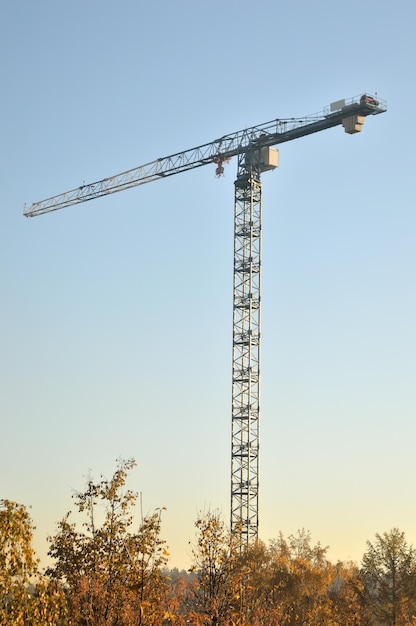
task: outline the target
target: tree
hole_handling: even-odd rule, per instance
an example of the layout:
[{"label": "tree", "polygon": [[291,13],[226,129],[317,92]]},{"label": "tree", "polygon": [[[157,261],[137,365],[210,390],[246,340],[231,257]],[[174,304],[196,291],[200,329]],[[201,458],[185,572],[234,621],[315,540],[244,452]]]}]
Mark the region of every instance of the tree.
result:
[{"label": "tree", "polygon": [[271,549],[273,553],[273,573],[271,581],[271,593],[276,607],[280,614],[278,623],[284,626],[289,624],[293,625],[300,624],[330,623],[331,607],[328,591],[333,580],[333,567],[326,557],[327,549],[319,543],[312,547],[310,533],[302,529],[297,535],[292,535],[286,540],[281,533],[278,539],[272,542]]},{"label": "tree", "polygon": [[26,589],[30,582],[31,576],[37,572],[37,564],[32,546],[33,532],[34,528],[29,514],[24,506],[8,500],[1,500],[0,505],[0,590],[2,600],[12,595],[15,589],[22,586]]},{"label": "tree", "polygon": [[235,601],[238,596],[240,585],[240,579],[238,565],[238,559],[241,545],[238,533],[232,534],[226,527],[219,513],[215,512],[200,516],[195,523],[197,531],[197,542],[193,550],[194,563],[191,571],[196,574],[197,584],[195,595],[194,612],[190,614],[190,618],[196,623],[208,624],[212,626],[230,624],[232,620]]},{"label": "tree", "polygon": [[338,562],[334,567],[334,577],[328,591],[328,594],[331,601],[331,608],[332,622],[338,626],[371,626],[372,622],[372,615],[364,601],[364,584],[360,569],[354,562]]},{"label": "tree", "polygon": [[375,543],[367,542],[367,550],[363,557],[361,569],[365,587],[365,600],[374,615],[376,623],[385,626],[396,626],[411,623],[416,614],[416,555],[412,546],[407,544],[404,533],[393,527],[391,531],[376,535]]},{"label": "tree", "polygon": [[80,528],[71,518],[70,511],[58,525],[58,533],[50,541],[49,555],[55,560],[55,564],[47,570],[48,576],[66,585],[71,614],[75,624],[88,626],[150,626],[161,623],[164,611],[163,601],[166,584],[161,569],[166,562],[168,554],[164,542],[160,537],[161,525],[161,510],[144,518],[136,533],[132,530],[134,518],[133,511],[138,495],[125,487],[128,474],[136,464],[133,459],[119,461],[117,469],[110,480],[103,477],[96,483],[90,476],[84,492],[73,495],[78,512],[85,517]]},{"label": "tree", "polygon": [[240,553],[239,560],[239,575],[240,585],[236,609],[234,613],[236,624],[255,626],[275,626],[279,624],[281,615],[280,606],[276,596],[280,590],[275,588],[273,552],[261,541],[257,541],[244,546]]},{"label": "tree", "polygon": [[310,533],[302,530],[295,535],[291,535],[286,539],[281,532],[277,540],[272,541],[268,549],[260,540],[245,547],[240,556],[241,562],[240,571],[246,573],[241,579],[241,608],[238,623],[253,626],[282,626],[296,624],[339,626],[366,626],[365,618],[359,598],[359,590],[362,584],[358,570],[353,564],[338,563],[335,567],[327,558],[327,548],[318,543],[312,546]]},{"label": "tree", "polygon": [[27,510],[23,505],[7,500],[1,500],[0,505],[0,626],[32,626],[57,625],[64,626],[67,622],[67,607],[62,588],[58,585],[49,581],[38,572],[38,564],[32,545],[34,527],[30,516]]}]

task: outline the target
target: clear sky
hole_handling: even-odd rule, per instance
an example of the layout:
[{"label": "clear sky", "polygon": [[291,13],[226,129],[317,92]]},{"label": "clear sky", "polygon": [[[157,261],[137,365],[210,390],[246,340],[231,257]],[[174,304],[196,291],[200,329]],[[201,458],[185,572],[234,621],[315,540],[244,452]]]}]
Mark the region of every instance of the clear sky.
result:
[{"label": "clear sky", "polygon": [[230,481],[233,201],[236,161],[227,165],[224,179],[216,179],[214,165],[33,219],[22,217],[24,205],[275,118],[300,117],[320,110],[332,101],[371,92],[388,101],[388,113],[366,119],[362,134],[349,136],[339,127],[280,146],[280,169],[263,175],[263,277],[260,538],[266,540],[304,528],[329,549],[329,558],[361,560],[367,540],[396,526],[416,543],[415,455],[416,423],[416,294],[415,122],[416,5],[413,0],[384,1],[226,0],[222,2],[114,0],[3,0],[0,5],[1,98],[0,313],[0,412],[1,418],[0,495],[32,507],[38,556],[45,558],[46,537],[72,505],[70,493],[83,488],[88,471],[110,477],[119,457],[137,459],[130,486],[142,493],[144,513],[164,506],[163,534],[171,549],[171,566],[188,567],[197,511],[218,508],[228,522]]}]

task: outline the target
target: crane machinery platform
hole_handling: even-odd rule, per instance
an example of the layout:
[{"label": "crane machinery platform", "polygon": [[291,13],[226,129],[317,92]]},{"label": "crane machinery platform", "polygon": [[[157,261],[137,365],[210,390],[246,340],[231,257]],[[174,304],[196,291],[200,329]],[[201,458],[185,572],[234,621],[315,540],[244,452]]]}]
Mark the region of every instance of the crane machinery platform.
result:
[{"label": "crane machinery platform", "polygon": [[33,217],[155,181],[209,164],[216,165],[215,174],[220,177],[224,172],[223,165],[233,157],[237,157],[237,176],[235,181],[234,220],[233,312],[231,430],[231,492],[230,525],[231,531],[240,533],[242,542],[254,541],[258,538],[259,518],[259,459],[261,304],[260,292],[261,282],[262,192],[261,173],[278,167],[278,151],[274,146],[341,125],[347,134],[355,134],[361,131],[366,117],[382,113],[387,110],[386,102],[366,93],[359,96],[334,102],[319,113],[301,118],[278,119],[226,135],[206,144],[161,158],[111,177],[77,187],[69,191],[34,203],[23,211],[26,217]]}]

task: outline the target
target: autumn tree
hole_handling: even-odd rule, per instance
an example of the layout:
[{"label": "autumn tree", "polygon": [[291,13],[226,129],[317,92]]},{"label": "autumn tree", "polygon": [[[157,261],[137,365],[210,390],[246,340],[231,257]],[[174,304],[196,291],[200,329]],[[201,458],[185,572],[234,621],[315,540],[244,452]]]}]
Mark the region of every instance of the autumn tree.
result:
[{"label": "autumn tree", "polygon": [[52,579],[65,584],[74,624],[89,626],[151,626],[161,623],[164,612],[163,601],[166,585],[161,569],[167,561],[165,542],[160,538],[161,526],[160,510],[144,518],[137,530],[133,531],[134,509],[138,495],[126,487],[126,481],[129,473],[137,463],[131,459],[126,461],[119,461],[117,469],[110,480],[103,477],[97,482],[89,478],[84,492],[75,494],[73,498],[77,509],[83,520],[80,525],[71,519],[72,513],[68,513],[58,525],[58,532],[50,541],[49,554],[56,563],[46,571]]},{"label": "autumn tree", "polygon": [[331,614],[332,622],[337,626],[371,626],[373,622],[373,617],[365,600],[364,583],[361,571],[355,562],[337,562],[334,567],[334,575],[333,580],[328,590],[328,594],[331,601]]},{"label": "autumn tree", "polygon": [[240,556],[241,561],[240,572],[245,574],[241,578],[239,619],[236,623],[254,626],[276,626],[298,624],[325,624],[329,626],[368,626],[360,599],[359,593],[363,586],[358,568],[352,564],[338,563],[334,565],[327,559],[327,548],[318,543],[313,546],[309,532],[302,530],[286,539],[281,532],[278,539],[271,542],[268,548],[261,540],[245,546]]},{"label": "autumn tree", "polygon": [[362,574],[365,586],[365,599],[375,618],[376,624],[384,626],[399,626],[411,623],[416,616],[416,555],[412,546],[407,544],[404,533],[395,528],[388,532],[376,535],[375,543],[367,542],[367,549],[362,561]]},{"label": "autumn tree", "polygon": [[272,542],[271,547],[273,555],[273,574],[270,582],[272,595],[276,608],[280,613],[278,623],[283,626],[287,625],[325,623],[330,622],[331,606],[328,591],[333,579],[333,567],[326,557],[327,549],[320,544],[312,545],[310,533],[302,529],[295,535],[291,535],[286,539],[281,532],[278,539]]},{"label": "autumn tree", "polygon": [[239,566],[240,541],[238,533],[230,533],[218,512],[210,513],[199,517],[195,523],[197,531],[197,541],[192,551],[194,562],[192,570],[196,575],[197,585],[195,592],[194,611],[189,617],[196,623],[215,626],[231,624],[233,615],[233,608],[240,585]]},{"label": "autumn tree", "polygon": [[233,618],[234,624],[256,626],[276,626],[280,621],[281,614],[279,600],[279,582],[276,589],[274,577],[274,557],[273,552],[262,541],[258,540],[249,544],[242,546],[238,561],[239,586],[235,597]]},{"label": "autumn tree", "polygon": [[66,601],[61,587],[42,576],[38,570],[38,564],[32,545],[34,527],[30,516],[27,510],[23,505],[7,500],[0,500],[0,626],[35,626],[58,625],[63,626],[68,623],[66,619],[67,613]]}]

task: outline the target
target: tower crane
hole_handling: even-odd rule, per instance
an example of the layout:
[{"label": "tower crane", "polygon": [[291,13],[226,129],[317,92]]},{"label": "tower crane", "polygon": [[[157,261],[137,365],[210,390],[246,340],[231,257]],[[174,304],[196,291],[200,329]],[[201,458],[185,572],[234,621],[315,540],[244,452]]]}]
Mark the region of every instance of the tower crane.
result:
[{"label": "tower crane", "polygon": [[278,167],[278,151],[274,146],[340,125],[349,134],[360,133],[366,116],[379,114],[387,110],[385,101],[371,95],[365,94],[360,96],[335,102],[319,113],[301,118],[278,119],[227,135],[208,143],[148,163],[119,174],[34,203],[23,211],[26,217],[33,217],[161,179],[209,164],[215,164],[217,177],[224,173],[223,165],[233,157],[237,157],[237,176],[235,181],[234,212],[233,325],[232,356],[231,457],[231,530],[241,532],[241,541],[248,542],[257,538],[259,521],[259,428],[260,406],[260,316],[262,201],[261,173]]}]

